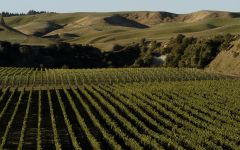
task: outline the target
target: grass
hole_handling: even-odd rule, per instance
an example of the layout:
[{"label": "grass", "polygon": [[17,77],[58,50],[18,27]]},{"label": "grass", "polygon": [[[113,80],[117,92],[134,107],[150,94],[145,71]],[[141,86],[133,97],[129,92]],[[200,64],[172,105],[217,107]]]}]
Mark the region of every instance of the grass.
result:
[{"label": "grass", "polygon": [[1,28],[4,30],[0,31],[0,41],[9,41],[13,43],[19,43],[31,45],[46,45],[53,44],[54,42],[50,40],[41,38],[39,37],[29,36],[15,30],[10,28],[6,28],[6,27],[0,25],[0,29]]},{"label": "grass", "polygon": [[[239,33],[240,18],[235,18],[230,16],[223,18],[217,18],[211,17],[200,20],[196,22],[177,22],[175,21],[167,23],[162,23],[149,27],[151,28],[141,29],[119,26],[113,26],[104,21],[104,18],[115,14],[117,13],[63,13],[61,14],[43,14],[32,16],[20,16],[10,17],[6,18],[7,24],[14,28],[19,29],[23,32],[27,34],[31,34],[35,32],[42,31],[47,29],[51,29],[52,24],[47,23],[50,21],[54,24],[65,26],[61,29],[51,32],[47,35],[61,34],[65,33],[72,34],[76,35],[76,37],[64,37],[63,35],[63,40],[67,42],[80,44],[93,44],[98,47],[104,50],[110,50],[113,44],[126,44],[132,42],[137,42],[143,37],[154,40],[163,41],[168,40],[170,37],[175,36],[180,33],[186,34],[188,36],[205,37],[217,34],[228,33],[232,33],[234,34]],[[5,38],[10,41],[18,42],[22,43],[24,38],[20,36],[14,35],[10,33],[3,34],[0,30],[0,40],[3,40]],[[35,43],[41,43],[47,45],[53,41],[45,40]],[[117,14],[125,14],[130,12],[121,12]],[[31,43],[31,40],[30,40],[24,43]]]}]

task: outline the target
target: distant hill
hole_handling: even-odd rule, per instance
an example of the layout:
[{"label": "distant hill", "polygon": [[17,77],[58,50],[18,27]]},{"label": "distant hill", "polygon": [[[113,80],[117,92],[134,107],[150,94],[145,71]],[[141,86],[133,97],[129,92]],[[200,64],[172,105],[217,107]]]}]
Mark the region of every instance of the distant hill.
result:
[{"label": "distant hill", "polygon": [[19,40],[17,39],[21,39],[23,40],[27,38],[28,37],[24,34],[15,29],[11,28],[10,26],[6,25],[4,20],[2,16],[1,15],[0,26],[0,41],[1,39],[3,40],[14,41],[15,39]]},{"label": "distant hill", "polygon": [[22,32],[16,29],[11,27],[7,24],[4,23],[6,22],[2,19],[0,22],[0,41],[9,41],[15,43],[19,43],[31,45],[47,45],[55,42],[53,42],[47,39],[44,39],[37,37],[25,34]]},{"label": "distant hill", "polygon": [[[204,36],[208,36],[225,33],[240,33],[240,13],[225,12],[217,11],[200,11],[187,14],[178,14],[167,12],[124,12],[102,13],[47,13],[35,15],[18,16],[8,17],[6,19],[6,23],[15,29],[25,34],[23,38],[18,36],[14,36],[10,33],[0,34],[0,40],[4,39],[16,42],[24,42],[26,37],[33,36],[43,39],[42,44],[48,44],[52,42],[52,40],[59,41],[82,44],[92,44],[104,50],[110,50],[116,44],[126,44],[138,41],[143,37],[160,41],[167,40],[177,34],[182,33],[186,35],[199,37]],[[12,39],[6,37],[12,37]],[[27,42],[31,44],[31,41]]]}]

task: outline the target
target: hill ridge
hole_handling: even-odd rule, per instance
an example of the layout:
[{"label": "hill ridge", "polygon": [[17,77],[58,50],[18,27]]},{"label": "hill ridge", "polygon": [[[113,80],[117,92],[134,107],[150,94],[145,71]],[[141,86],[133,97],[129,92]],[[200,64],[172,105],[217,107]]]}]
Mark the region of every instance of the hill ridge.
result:
[{"label": "hill ridge", "polygon": [[[15,29],[27,35],[39,37],[46,39],[49,38],[55,42],[60,41],[79,44],[92,44],[97,47],[106,51],[111,50],[114,45],[117,44],[124,45],[132,42],[136,42],[143,38],[147,38],[160,41],[167,40],[178,34],[185,34],[191,36],[207,36],[222,33],[239,33],[240,31],[240,13],[236,12],[212,11],[205,10],[203,11],[199,11],[186,14],[178,14],[165,11],[143,11],[113,12],[109,13],[105,12],[99,13],[66,13],[46,14],[6,17],[5,19],[6,23]],[[21,43],[21,37],[18,41]]]}]

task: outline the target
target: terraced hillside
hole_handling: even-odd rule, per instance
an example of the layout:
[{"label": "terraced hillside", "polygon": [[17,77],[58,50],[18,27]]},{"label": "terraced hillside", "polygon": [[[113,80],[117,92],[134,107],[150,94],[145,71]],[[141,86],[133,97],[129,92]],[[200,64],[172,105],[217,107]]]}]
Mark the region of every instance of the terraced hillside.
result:
[{"label": "terraced hillside", "polygon": [[240,86],[240,81],[236,78],[214,74],[193,69],[172,69],[168,68],[160,69],[122,69],[68,70],[41,70],[22,68],[1,68],[0,80],[2,85],[0,93],[0,149],[240,149],[239,119],[240,114],[238,109],[240,91],[238,87]]},{"label": "terraced hillside", "polygon": [[[71,13],[61,14],[50,13],[37,15],[6,17],[5,19],[7,24],[12,27],[27,35],[33,35],[35,36],[53,39],[56,41],[63,41],[73,43],[92,44],[104,50],[110,50],[116,44],[126,44],[138,41],[144,37],[150,39],[158,40],[162,41],[167,40],[177,34],[182,33],[191,36],[208,36],[225,33],[239,33],[240,19],[239,20],[240,14],[238,13],[211,11],[202,11],[186,14],[177,14],[165,12],[126,12],[104,13]],[[47,43],[50,41],[44,41]],[[1,40],[1,33],[0,38]]]}]

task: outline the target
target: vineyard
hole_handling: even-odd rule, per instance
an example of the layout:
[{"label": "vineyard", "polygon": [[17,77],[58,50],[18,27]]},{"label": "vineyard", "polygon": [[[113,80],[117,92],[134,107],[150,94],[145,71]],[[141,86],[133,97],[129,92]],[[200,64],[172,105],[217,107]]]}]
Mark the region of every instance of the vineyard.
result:
[{"label": "vineyard", "polygon": [[1,87],[40,87],[45,88],[43,87],[69,86],[74,85],[76,86],[84,84],[103,84],[126,83],[131,83],[138,82],[147,83],[151,82],[174,81],[178,81],[201,80],[211,80],[230,79],[234,79],[233,77],[225,76],[218,74],[214,74],[206,72],[196,69],[185,69],[163,68],[134,68],[112,69],[46,69],[20,68],[0,68],[0,83]]},{"label": "vineyard", "polygon": [[83,70],[53,69],[7,68],[0,68],[0,149],[113,149],[215,149],[240,149],[240,81],[238,78],[210,73],[195,69],[152,68],[138,69],[129,68],[123,69],[87,69]]}]

